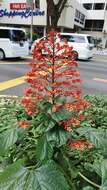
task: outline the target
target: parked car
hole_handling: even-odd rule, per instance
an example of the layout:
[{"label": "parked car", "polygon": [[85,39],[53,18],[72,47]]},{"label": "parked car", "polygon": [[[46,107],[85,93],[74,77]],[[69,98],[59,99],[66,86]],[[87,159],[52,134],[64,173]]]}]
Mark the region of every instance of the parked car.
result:
[{"label": "parked car", "polygon": [[28,42],[26,36],[25,30],[21,29],[22,28],[8,27],[0,27],[0,60],[1,60],[5,58],[12,58],[16,57],[27,56],[29,53],[29,47]]},{"label": "parked car", "polygon": [[[60,37],[59,42],[61,42],[62,43],[65,39],[68,41],[68,45],[71,47],[72,46],[73,48],[74,53],[75,51],[75,56],[77,57],[74,57],[79,59],[86,60],[87,60],[93,57],[93,56],[94,40],[92,36],[85,34],[69,33],[60,33]],[[37,42],[39,42],[39,41],[44,39],[46,37],[43,37],[34,41],[31,48],[31,52],[33,53],[34,47],[35,47]]]}]

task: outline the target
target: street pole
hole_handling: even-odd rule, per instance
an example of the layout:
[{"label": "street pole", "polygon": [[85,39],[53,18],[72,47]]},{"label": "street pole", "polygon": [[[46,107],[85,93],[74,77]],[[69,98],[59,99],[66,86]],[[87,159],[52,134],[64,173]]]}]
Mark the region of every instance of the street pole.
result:
[{"label": "street pole", "polygon": [[33,5],[31,8],[31,20],[30,33],[30,41],[32,44],[33,38]]},{"label": "street pole", "polygon": [[34,6],[33,0],[26,0],[27,8],[29,8],[31,11],[31,17],[30,30],[30,41],[32,44],[33,38],[33,4]]}]

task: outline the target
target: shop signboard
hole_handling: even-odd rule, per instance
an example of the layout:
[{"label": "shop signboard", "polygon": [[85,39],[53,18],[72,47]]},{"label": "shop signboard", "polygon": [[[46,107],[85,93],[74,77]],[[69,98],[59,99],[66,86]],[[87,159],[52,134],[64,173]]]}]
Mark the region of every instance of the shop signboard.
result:
[{"label": "shop signboard", "polygon": [[27,4],[25,3],[10,3],[10,9],[13,10],[22,10],[27,9]]},{"label": "shop signboard", "polygon": [[[31,4],[30,5],[29,3],[30,7],[28,7],[27,1],[26,3],[10,3],[10,10],[9,10],[6,8],[0,9],[0,17],[10,17],[8,18],[13,17],[11,18],[16,17],[18,16],[22,18],[27,18],[32,16],[32,12],[33,12],[33,16],[43,16],[45,15],[45,11],[43,10],[37,9],[33,9],[32,11],[31,6]],[[31,2],[31,0],[29,0],[30,4]]]},{"label": "shop signboard", "polygon": [[[32,10],[28,9],[22,10],[10,10],[10,11],[6,9],[0,9],[0,17],[4,17],[4,16],[9,18],[12,17],[13,18],[14,17],[18,17],[18,16],[22,18],[27,18],[31,16],[32,16]],[[44,16],[45,15],[45,11],[43,10],[34,10],[33,12],[33,16]]]}]

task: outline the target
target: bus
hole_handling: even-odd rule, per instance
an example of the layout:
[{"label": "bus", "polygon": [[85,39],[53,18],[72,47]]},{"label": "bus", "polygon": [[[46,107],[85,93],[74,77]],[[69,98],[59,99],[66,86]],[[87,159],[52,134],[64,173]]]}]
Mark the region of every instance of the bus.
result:
[{"label": "bus", "polygon": [[0,60],[2,60],[6,58],[13,58],[27,56],[29,53],[29,45],[26,35],[25,30],[20,28],[12,27],[0,27]]}]

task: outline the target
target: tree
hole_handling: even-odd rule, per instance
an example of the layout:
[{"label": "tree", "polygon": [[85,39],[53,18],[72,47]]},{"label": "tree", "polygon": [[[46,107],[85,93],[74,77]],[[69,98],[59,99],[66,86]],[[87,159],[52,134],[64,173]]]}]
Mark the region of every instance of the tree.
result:
[{"label": "tree", "polygon": [[46,0],[47,2],[47,31],[49,31],[51,27],[52,28],[56,28],[60,17],[62,12],[64,8],[66,3],[67,3],[67,0],[58,0],[57,4],[56,2],[55,4],[55,0]]}]

